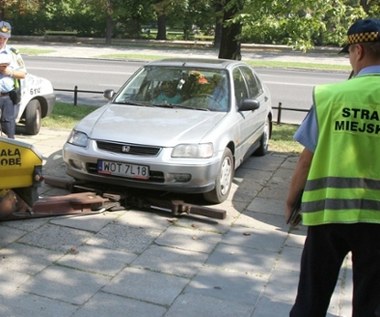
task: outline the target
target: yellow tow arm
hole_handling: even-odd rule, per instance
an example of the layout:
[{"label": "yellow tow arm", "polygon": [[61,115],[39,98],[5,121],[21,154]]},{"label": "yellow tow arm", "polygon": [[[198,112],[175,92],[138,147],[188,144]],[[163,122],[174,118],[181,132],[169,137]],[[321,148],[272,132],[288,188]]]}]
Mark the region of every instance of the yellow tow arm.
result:
[{"label": "yellow tow arm", "polygon": [[17,140],[0,137],[0,189],[8,189],[28,187],[33,185],[35,181],[35,167],[42,167],[43,160],[41,155],[35,150],[34,146]]}]

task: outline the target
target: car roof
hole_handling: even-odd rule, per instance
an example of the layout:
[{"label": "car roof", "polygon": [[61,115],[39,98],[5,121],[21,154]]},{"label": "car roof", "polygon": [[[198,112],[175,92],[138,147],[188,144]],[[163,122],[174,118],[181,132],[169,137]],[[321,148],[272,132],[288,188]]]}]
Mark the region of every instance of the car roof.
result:
[{"label": "car roof", "polygon": [[232,66],[237,65],[248,65],[240,61],[235,60],[204,58],[168,58],[151,62],[147,65],[152,66],[162,66],[195,67],[205,68],[222,69],[226,69]]}]

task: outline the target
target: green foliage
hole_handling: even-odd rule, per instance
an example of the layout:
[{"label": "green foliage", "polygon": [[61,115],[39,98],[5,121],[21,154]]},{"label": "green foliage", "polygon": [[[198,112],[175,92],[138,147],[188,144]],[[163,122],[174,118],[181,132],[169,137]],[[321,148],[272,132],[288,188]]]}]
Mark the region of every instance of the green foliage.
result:
[{"label": "green foliage", "polygon": [[238,13],[226,21],[224,25],[233,24],[242,24],[242,31],[239,38],[242,42],[291,45],[296,48],[306,50],[316,45],[340,45],[344,43],[346,31],[349,25],[358,18],[369,16],[378,17],[380,10],[380,4],[378,0],[222,0],[30,0],[26,1],[10,0],[2,2],[3,19],[10,20],[14,28],[12,33],[26,35],[43,35],[46,30],[67,31],[76,31],[79,36],[96,37],[104,37],[108,35],[118,38],[140,38],[147,35],[142,34],[143,26],[157,27],[157,20],[160,15],[165,15],[165,30],[179,30],[185,39],[193,39],[195,34],[214,34],[216,22],[221,20],[224,12],[234,6],[243,8]]},{"label": "green foliage", "polygon": [[290,45],[298,49],[306,50],[311,48],[316,45],[330,45],[328,44],[341,45],[344,41],[347,28],[353,21],[360,17],[364,17],[365,13],[358,3],[348,5],[349,0],[289,0],[285,1],[265,0],[261,1],[257,0],[247,0],[250,5],[246,5],[246,9],[244,13],[244,26],[242,34],[243,41],[261,43],[284,44]]}]

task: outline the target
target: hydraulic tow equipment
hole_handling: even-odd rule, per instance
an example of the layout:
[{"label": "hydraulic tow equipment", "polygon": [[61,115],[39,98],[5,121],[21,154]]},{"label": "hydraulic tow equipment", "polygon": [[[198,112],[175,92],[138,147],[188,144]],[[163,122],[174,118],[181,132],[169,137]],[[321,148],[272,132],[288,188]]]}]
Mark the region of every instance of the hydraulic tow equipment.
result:
[{"label": "hydraulic tow equipment", "polygon": [[[105,189],[89,184],[82,184],[56,177],[42,175],[43,158],[32,145],[17,140],[9,139],[0,136],[0,221],[67,215],[85,215],[110,211],[133,208],[154,211],[162,211],[170,213],[174,217],[193,215],[200,215],[216,219],[226,219],[226,210],[207,207],[186,203],[182,200],[158,198],[154,195],[147,197],[141,193],[137,194],[131,190],[129,194],[125,189]],[[58,196],[39,197],[38,189],[42,182],[54,187],[59,187],[68,190],[70,194]]]},{"label": "hydraulic tow equipment", "polygon": [[98,212],[104,208],[104,204],[108,200],[93,193],[89,192],[80,193],[61,196],[54,196],[43,198],[39,198],[38,189],[44,179],[42,172],[43,158],[32,145],[16,140],[0,137],[0,220],[11,220],[73,214],[86,214]]}]

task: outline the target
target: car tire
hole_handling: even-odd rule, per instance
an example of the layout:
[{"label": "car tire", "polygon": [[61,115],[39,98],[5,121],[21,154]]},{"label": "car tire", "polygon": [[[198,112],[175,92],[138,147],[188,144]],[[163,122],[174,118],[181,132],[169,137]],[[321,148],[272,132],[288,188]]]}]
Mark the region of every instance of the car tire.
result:
[{"label": "car tire", "polygon": [[39,133],[41,126],[41,106],[38,100],[36,99],[32,99],[28,104],[25,110],[25,133],[29,135],[35,135]]},{"label": "car tire", "polygon": [[269,145],[269,141],[271,133],[271,123],[269,117],[267,117],[265,122],[264,125],[264,130],[260,139],[260,143],[258,148],[254,153],[254,155],[259,156],[263,156],[267,154]]},{"label": "car tire", "polygon": [[211,203],[221,203],[226,200],[230,192],[234,175],[234,160],[233,155],[230,149],[226,148],[224,152],[219,171],[218,176],[215,182],[215,188],[211,191],[203,194],[205,200]]}]

